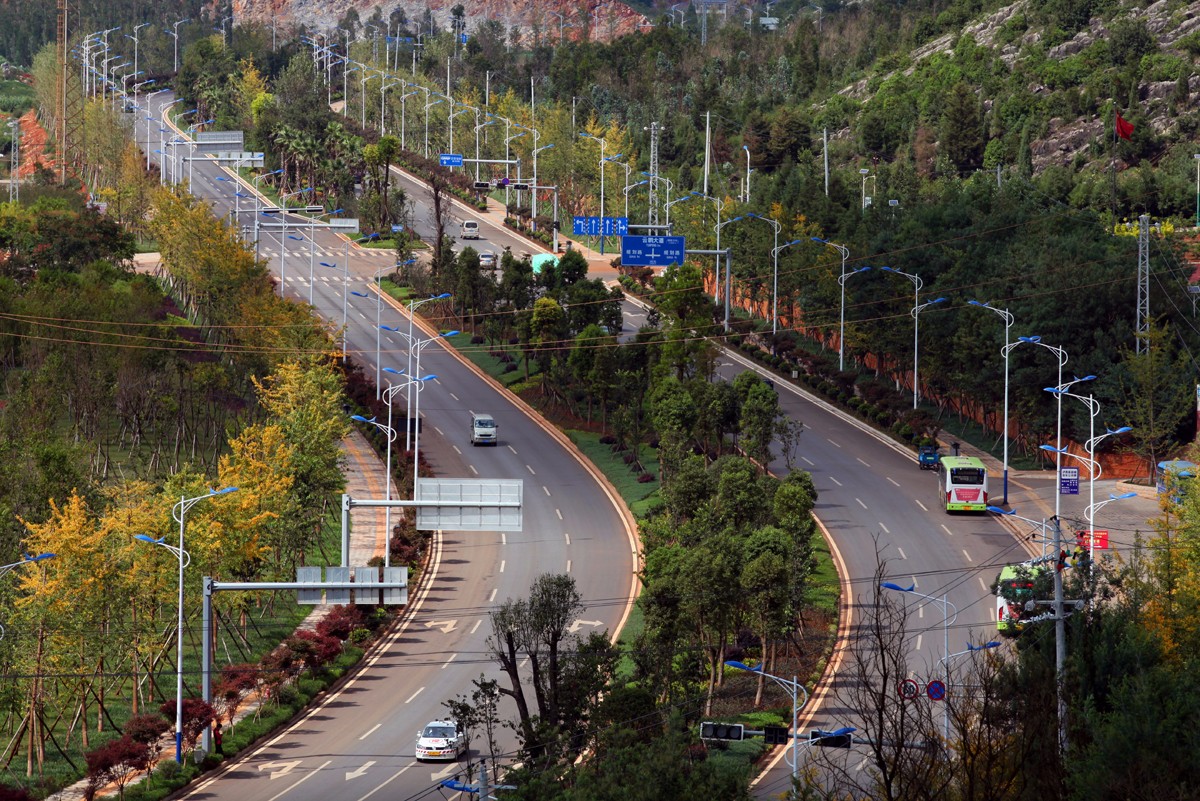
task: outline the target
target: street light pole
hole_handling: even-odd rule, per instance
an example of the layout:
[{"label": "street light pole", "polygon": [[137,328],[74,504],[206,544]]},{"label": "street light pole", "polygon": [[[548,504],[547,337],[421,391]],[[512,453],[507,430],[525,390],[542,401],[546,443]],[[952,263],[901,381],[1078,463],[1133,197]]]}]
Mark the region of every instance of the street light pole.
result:
[{"label": "street light pole", "polygon": [[[792,724],[791,729],[792,749],[792,781],[794,787],[798,777],[798,715],[800,707],[807,704],[809,696],[806,687],[794,676],[791,681],[765,672],[761,666],[751,667],[739,661],[729,660],[724,663],[728,667],[759,674],[774,681],[779,685],[789,690],[792,697]],[[798,692],[803,693],[804,701],[798,703]]]},{"label": "street light pole", "polygon": [[[777,324],[778,320],[777,309],[777,296],[778,254],[783,250],[794,245],[799,244],[805,240],[796,239],[776,247],[772,249],[773,272],[772,329],[773,334],[777,333]],[[775,234],[778,235],[778,229]]]},{"label": "street light pole", "polygon": [[605,238],[603,234],[603,219],[605,211],[605,171],[604,167],[605,163],[605,156],[606,142],[603,138],[595,136],[585,131],[582,131],[578,133],[580,137],[590,139],[600,143],[600,157],[599,161],[600,183],[600,214],[601,222],[600,253],[604,255]]},{"label": "street light pole", "polygon": [[[904,587],[893,582],[881,582],[881,588],[897,591],[902,593],[911,594],[929,601],[942,604],[943,609],[944,657],[942,661],[947,661],[949,657],[948,642],[948,628],[956,622],[958,613],[956,605],[949,601],[947,595],[943,594],[940,598],[917,592],[914,585],[908,587]],[[948,664],[946,664],[946,680],[947,688],[949,685]],[[946,725],[946,734],[948,740],[948,714],[947,712]],[[952,618],[948,612],[953,607],[954,613]]]},{"label": "street light pole", "polygon": [[[950,686],[950,660],[963,655],[999,647],[1002,643],[998,641],[991,641],[978,645],[974,645],[969,642],[966,643],[966,650],[945,655],[939,662],[944,664],[945,669],[947,693]],[[949,702],[945,700],[943,704],[944,712],[944,735],[948,744],[950,739],[949,722]]]},{"label": "street light pole", "polygon": [[[391,424],[391,394],[400,388],[399,386],[393,387],[389,384],[389,388],[384,394],[389,410],[388,425],[381,424],[373,417],[368,419],[361,415],[351,415],[352,420],[373,425],[385,433],[388,445],[386,458],[385,493],[385,500],[390,502],[392,481],[391,460],[393,445],[397,435]],[[390,567],[390,544],[391,534],[390,511],[390,504],[385,507],[385,567]]]},{"label": "street light pole", "polygon": [[202,500],[235,492],[238,487],[227,487],[190,498],[184,497],[173,507],[172,516],[179,524],[179,546],[173,546],[166,543],[164,538],[155,539],[141,534],[135,535],[135,539],[158,545],[175,554],[178,560],[178,598],[176,686],[176,717],[175,726],[176,762],[182,763],[183,714],[183,643],[184,609],[183,600],[184,570],[190,562],[190,555],[185,549],[184,545],[186,512],[195,504]]},{"label": "street light pole", "polygon": [[1008,354],[1014,345],[1010,345],[1010,330],[1014,322],[1014,315],[1006,309],[1001,309],[990,306],[988,302],[980,302],[976,300],[970,300],[969,305],[985,309],[997,314],[1005,321],[1005,343],[1001,350],[1004,361],[1003,437],[1003,504],[1008,504],[1009,452],[1009,367]]},{"label": "street light pole", "polygon": [[869,267],[864,267],[847,274],[846,269],[846,263],[848,259],[849,251],[847,246],[834,243],[818,237],[812,237],[812,240],[833,248],[838,251],[841,257],[841,269],[839,278],[840,294],[839,339],[839,371],[844,371],[844,362],[845,288],[845,283],[849,276],[869,270]]},{"label": "street light pole", "polygon": [[919,358],[919,314],[927,307],[944,302],[946,298],[938,298],[923,304],[919,303],[919,293],[923,285],[923,281],[919,276],[884,266],[881,270],[905,277],[913,283],[914,289],[914,306],[910,313],[914,320],[914,351],[913,374],[913,410],[917,409],[920,395],[918,370]]}]

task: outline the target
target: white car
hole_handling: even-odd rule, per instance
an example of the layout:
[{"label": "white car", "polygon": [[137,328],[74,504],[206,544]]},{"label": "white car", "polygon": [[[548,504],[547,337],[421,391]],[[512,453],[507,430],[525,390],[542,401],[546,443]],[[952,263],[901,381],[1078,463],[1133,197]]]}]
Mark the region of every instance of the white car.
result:
[{"label": "white car", "polygon": [[486,269],[496,269],[497,263],[496,254],[492,251],[486,250],[479,253],[479,259],[480,267]]},{"label": "white car", "polygon": [[417,761],[434,760],[456,761],[466,751],[466,741],[453,721],[431,721],[417,735],[415,755]]}]

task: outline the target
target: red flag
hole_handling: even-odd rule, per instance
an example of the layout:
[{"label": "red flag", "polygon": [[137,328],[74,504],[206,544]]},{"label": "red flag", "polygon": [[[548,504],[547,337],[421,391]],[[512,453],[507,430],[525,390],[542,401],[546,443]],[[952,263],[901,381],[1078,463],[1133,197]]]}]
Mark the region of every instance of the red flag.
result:
[{"label": "red flag", "polygon": [[1134,125],[1123,118],[1118,111],[1116,115],[1115,127],[1117,136],[1128,141],[1131,137],[1134,130]]}]

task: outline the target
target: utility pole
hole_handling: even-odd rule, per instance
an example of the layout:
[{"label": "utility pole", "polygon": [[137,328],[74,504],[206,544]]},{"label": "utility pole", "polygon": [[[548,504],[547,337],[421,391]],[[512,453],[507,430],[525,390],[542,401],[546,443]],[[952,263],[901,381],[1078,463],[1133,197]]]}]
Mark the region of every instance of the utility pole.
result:
[{"label": "utility pole", "polygon": [[703,188],[702,195],[709,195],[709,190],[710,152],[710,116],[711,112],[706,112],[705,137],[704,170]]},{"label": "utility pole", "polygon": [[1137,282],[1136,337],[1136,353],[1140,355],[1149,348],[1146,336],[1149,330],[1149,232],[1149,216],[1144,214],[1139,217],[1138,249]]},{"label": "utility pole", "polygon": [[824,185],[825,196],[829,197],[829,172],[828,149],[828,132],[827,128],[823,128],[822,136],[823,142]]}]

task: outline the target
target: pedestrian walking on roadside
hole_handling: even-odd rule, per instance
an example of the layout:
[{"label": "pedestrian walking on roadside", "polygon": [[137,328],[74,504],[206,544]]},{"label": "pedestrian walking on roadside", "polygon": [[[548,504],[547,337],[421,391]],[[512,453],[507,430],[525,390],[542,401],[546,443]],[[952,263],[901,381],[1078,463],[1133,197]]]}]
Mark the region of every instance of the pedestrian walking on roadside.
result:
[{"label": "pedestrian walking on roadside", "polygon": [[215,753],[223,755],[222,734],[222,727],[219,720],[214,720],[213,731],[213,738]]}]

